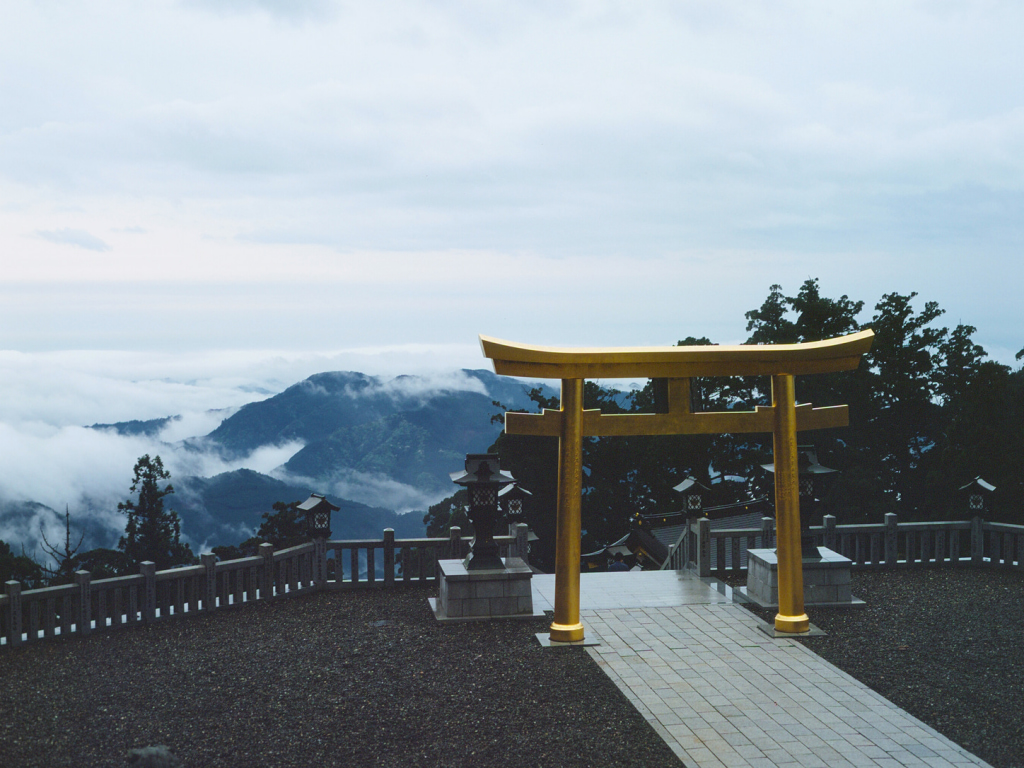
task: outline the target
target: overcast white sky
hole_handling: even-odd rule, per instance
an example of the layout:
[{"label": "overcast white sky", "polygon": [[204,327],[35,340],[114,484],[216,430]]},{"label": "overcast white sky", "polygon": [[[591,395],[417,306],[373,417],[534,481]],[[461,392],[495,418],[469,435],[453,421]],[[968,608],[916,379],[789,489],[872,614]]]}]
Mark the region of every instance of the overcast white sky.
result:
[{"label": "overcast white sky", "polygon": [[[81,3],[49,1],[5,3],[0,31],[0,433],[0,498],[36,498],[58,508],[83,496],[123,498],[134,458],[155,445],[81,429],[82,424],[183,414],[166,439],[209,431],[209,408],[233,408],[320,370],[350,369],[389,373],[483,366],[476,334],[554,345],[671,344],[688,334],[733,344],[745,338],[743,313],[760,305],[773,282],[794,293],[805,279],[819,276],[823,293],[875,302],[886,292],[917,292],[948,310],[943,322],[973,324],[989,354],[1008,363],[1024,344],[1021,259],[1024,224],[1024,4],[1008,2],[434,2],[333,3],[328,0],[203,0]],[[168,455],[174,474],[201,470],[186,464],[213,458]],[[252,458],[266,472],[296,445]]]},{"label": "overcast white sky", "polygon": [[536,2],[336,3],[325,0],[210,0],[6,3],[0,35],[0,346],[39,368],[57,351],[114,350],[122,355],[63,355],[62,365],[138,367],[175,382],[246,373],[283,359],[306,361],[282,373],[282,382],[324,360],[372,371],[484,364],[475,341],[478,332],[536,344],[670,344],[691,333],[730,343],[745,338],[743,312],[759,305],[774,282],[793,292],[807,277],[820,277],[824,294],[876,302],[885,291],[917,292],[947,309],[946,323],[972,323],[990,354],[1008,363],[1024,343],[1020,256],[1024,231],[1024,5],[998,2]]}]

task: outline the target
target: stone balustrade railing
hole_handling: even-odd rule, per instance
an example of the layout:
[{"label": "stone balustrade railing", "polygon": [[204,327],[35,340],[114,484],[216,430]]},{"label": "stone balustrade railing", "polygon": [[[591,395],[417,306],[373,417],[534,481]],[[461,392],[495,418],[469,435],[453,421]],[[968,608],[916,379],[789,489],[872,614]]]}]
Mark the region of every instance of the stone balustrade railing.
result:
[{"label": "stone balustrade railing", "polygon": [[[849,558],[854,569],[873,568],[918,567],[937,564],[1006,567],[1024,570],[1024,526],[987,522],[977,517],[970,521],[916,522],[900,523],[896,514],[888,513],[881,524],[836,525],[835,516],[825,514],[822,526],[810,527],[820,544]],[[710,530],[710,520],[691,520],[671,549],[663,569],[691,570],[702,576],[746,571],[746,550],[757,547],[774,548],[774,518],[764,517],[760,528]]]},{"label": "stone balustrade railing", "polygon": [[[219,563],[213,554],[201,555],[201,564],[158,571],[152,562],[142,562],[138,574],[92,581],[90,572],[78,571],[73,584],[26,590],[16,581],[8,581],[0,598],[0,645],[12,647],[56,637],[67,637],[227,608],[249,602],[328,589],[391,587],[397,583],[432,582],[437,579],[437,560],[464,557],[471,541],[454,526],[448,538],[395,539],[393,529],[385,529],[381,540],[316,540],[277,551],[269,544],[260,545],[258,555]],[[528,563],[528,530],[525,524],[512,524],[509,535],[495,537],[505,556],[519,557]]]}]

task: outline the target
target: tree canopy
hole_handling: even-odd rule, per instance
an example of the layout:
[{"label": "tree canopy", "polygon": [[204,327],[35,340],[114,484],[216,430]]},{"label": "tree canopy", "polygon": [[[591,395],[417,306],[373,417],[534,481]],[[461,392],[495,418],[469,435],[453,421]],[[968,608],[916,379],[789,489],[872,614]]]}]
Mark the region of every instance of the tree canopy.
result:
[{"label": "tree canopy", "polygon": [[169,483],[161,488],[161,482],[170,478],[170,474],[164,467],[161,459],[158,455],[152,459],[146,454],[139,458],[135,465],[130,492],[136,496],[118,504],[117,509],[128,516],[124,534],[119,541],[118,548],[126,557],[130,568],[135,569],[143,561],[153,561],[159,570],[176,565],[192,563],[195,559],[190,547],[180,541],[180,521],[176,512],[164,509],[164,498],[174,493],[173,486]]},{"label": "tree canopy", "polygon": [[[760,307],[745,313],[748,344],[772,344],[817,341],[871,328],[876,335],[872,349],[855,372],[797,377],[797,400],[819,406],[849,404],[850,427],[801,433],[801,443],[815,444],[820,462],[840,471],[824,504],[843,523],[880,521],[885,512],[898,511],[905,520],[958,519],[969,516],[958,505],[956,489],[979,474],[997,487],[991,517],[1009,522],[1024,522],[1024,372],[987,359],[986,351],[972,339],[976,328],[961,323],[951,330],[939,323],[944,311],[933,301],[919,301],[916,294],[885,293],[877,302],[869,319],[863,320],[865,301],[823,296],[817,279],[807,279],[793,296],[774,284]],[[771,435],[720,435],[584,438],[583,551],[594,550],[624,535],[634,514],[676,512],[683,501],[671,488],[690,475],[713,490],[704,504],[735,502],[772,494],[772,480],[760,465],[771,462]],[[532,495],[524,504],[527,521],[540,538],[533,550],[542,566],[552,567],[557,483],[557,439],[502,434],[491,450]],[[693,410],[749,409],[770,403],[770,383],[766,377],[718,377],[691,381]],[[653,412],[658,406],[654,384],[626,394],[587,381],[583,406],[608,412]],[[453,497],[431,507],[425,518],[430,535],[439,535],[460,506]],[[545,401],[538,389],[532,397],[539,407],[558,408],[557,402]],[[679,345],[711,344],[710,339],[687,337]]]},{"label": "tree canopy", "polygon": [[37,588],[45,585],[44,572],[40,564],[23,552],[19,555],[14,553],[6,542],[0,539],[0,583],[12,580],[20,582],[24,588]]}]

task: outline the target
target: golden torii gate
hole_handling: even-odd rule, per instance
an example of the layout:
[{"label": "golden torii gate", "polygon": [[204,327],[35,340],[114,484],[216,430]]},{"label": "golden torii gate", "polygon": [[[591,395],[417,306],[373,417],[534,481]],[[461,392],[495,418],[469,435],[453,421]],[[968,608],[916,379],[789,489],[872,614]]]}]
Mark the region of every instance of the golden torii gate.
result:
[{"label": "golden torii gate", "polygon": [[[505,413],[505,431],[509,434],[559,437],[554,620],[550,628],[551,641],[572,642],[584,640],[584,628],[580,620],[581,495],[582,491],[582,437],[773,432],[779,599],[775,630],[795,634],[809,630],[809,620],[804,610],[800,532],[797,445],[797,431],[849,425],[847,405],[817,408],[795,402],[795,376],[854,370],[873,342],[871,330],[833,339],[805,344],[571,349],[530,346],[479,336],[484,356],[492,360],[497,375],[561,379],[560,409],[534,414]],[[583,383],[586,378],[668,378],[668,413],[651,414],[603,414],[598,410],[583,410]],[[691,412],[689,378],[694,377],[771,375],[773,405],[749,411]]]}]

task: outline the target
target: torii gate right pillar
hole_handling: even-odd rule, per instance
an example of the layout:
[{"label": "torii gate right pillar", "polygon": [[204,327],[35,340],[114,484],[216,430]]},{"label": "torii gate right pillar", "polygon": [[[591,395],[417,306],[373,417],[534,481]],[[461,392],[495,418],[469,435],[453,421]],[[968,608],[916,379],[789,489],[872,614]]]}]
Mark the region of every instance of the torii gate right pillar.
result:
[{"label": "torii gate right pillar", "polygon": [[777,544],[779,611],[775,618],[775,629],[782,632],[799,633],[809,631],[809,618],[804,611],[802,562],[799,503],[797,443],[797,428],[795,406],[795,378],[791,375],[772,375],[772,394],[774,415],[773,448],[775,467],[775,493]]}]

